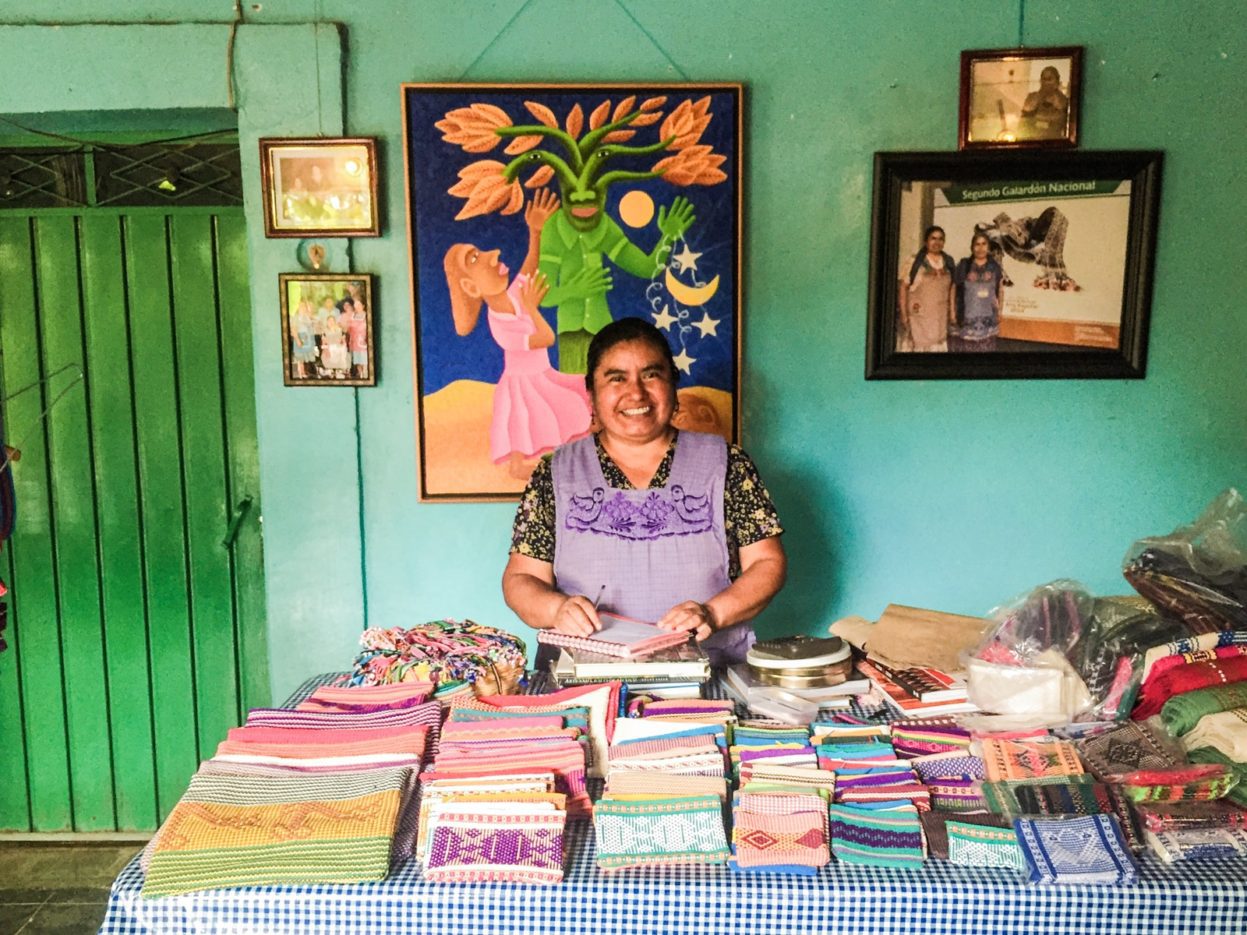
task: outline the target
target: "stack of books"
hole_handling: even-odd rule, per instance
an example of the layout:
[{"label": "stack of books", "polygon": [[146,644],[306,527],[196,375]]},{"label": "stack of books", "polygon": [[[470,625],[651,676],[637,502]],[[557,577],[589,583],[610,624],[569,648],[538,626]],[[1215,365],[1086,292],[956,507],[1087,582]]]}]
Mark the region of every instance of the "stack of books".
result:
[{"label": "stack of books", "polygon": [[619,657],[574,647],[563,647],[551,665],[551,674],[556,684],[562,687],[617,680],[624,684],[627,696],[641,694],[665,698],[699,698],[710,676],[709,659],[698,643],[687,641],[639,657]]},{"label": "stack of books", "polygon": [[887,704],[902,716],[929,716],[975,712],[979,710],[968,698],[967,687],[964,679],[927,665],[903,668],[889,668],[876,660],[864,659],[857,663],[858,670],[879,690]]}]

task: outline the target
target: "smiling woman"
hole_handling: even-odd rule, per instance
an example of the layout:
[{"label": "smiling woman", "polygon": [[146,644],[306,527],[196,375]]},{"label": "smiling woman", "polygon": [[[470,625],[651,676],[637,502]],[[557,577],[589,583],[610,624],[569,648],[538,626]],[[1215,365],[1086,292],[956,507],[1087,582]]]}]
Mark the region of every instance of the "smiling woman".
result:
[{"label": "smiling woman", "polygon": [[670,347],[660,331],[642,319],[624,318],[603,327],[588,347],[586,381],[599,433],[561,447],[534,471],[517,511],[511,554],[502,580],[504,598],[521,619],[533,627],[584,636],[601,628],[599,610],[656,623],[663,628],[687,632],[704,643],[713,663],[740,662],[755,638],[750,623],[785,583],[786,559],[778,537],[782,531],[773,503],[747,454],[717,436],[674,429],[677,372]]}]

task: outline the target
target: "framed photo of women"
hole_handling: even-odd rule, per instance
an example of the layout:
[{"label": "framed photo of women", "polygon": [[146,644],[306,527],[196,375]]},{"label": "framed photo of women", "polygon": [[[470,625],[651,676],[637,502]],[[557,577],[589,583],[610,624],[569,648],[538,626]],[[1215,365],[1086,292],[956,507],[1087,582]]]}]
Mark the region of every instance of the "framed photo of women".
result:
[{"label": "framed photo of women", "polygon": [[1144,378],[1163,157],[1155,151],[1109,151],[1082,153],[879,153],[875,154],[866,367],[867,379],[996,378]]},{"label": "framed photo of women", "polygon": [[373,278],[371,274],[348,273],[279,273],[283,370],[284,385],[292,386],[374,386],[376,382],[376,342],[373,309]]},{"label": "framed photo of women", "polygon": [[376,143],[372,138],[264,138],[259,140],[261,174],[264,203],[265,236],[271,238],[329,235],[339,237],[378,236],[380,231],[378,212]]},{"label": "framed photo of women", "polygon": [[411,263],[420,498],[427,500],[515,500],[541,456],[592,430],[585,376],[587,344],[604,325],[623,316],[646,317],[666,334],[679,370],[677,426],[719,433],[733,442],[739,435],[742,87],[738,84],[601,84],[585,85],[407,84],[402,87]]},{"label": "framed photo of women", "polygon": [[1078,46],[969,50],[961,52],[959,115],[959,149],[1005,149],[1074,147],[1078,143],[1083,48]]}]

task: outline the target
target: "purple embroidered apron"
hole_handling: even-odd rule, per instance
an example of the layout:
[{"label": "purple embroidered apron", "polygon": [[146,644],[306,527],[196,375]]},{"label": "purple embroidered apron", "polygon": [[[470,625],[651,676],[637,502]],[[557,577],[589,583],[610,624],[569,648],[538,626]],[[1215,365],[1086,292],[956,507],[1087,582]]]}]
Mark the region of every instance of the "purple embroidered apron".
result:
[{"label": "purple embroidered apron", "polygon": [[[680,431],[666,488],[624,491],[607,486],[592,435],[557,449],[552,462],[556,507],[555,580],[560,592],[597,598],[599,608],[645,621],[656,621],[673,606],[687,600],[704,602],[730,585],[723,504],[728,452],[723,438],[708,434]],[[715,633],[702,644],[715,665],[740,662],[755,639],[751,626],[746,622]]]}]

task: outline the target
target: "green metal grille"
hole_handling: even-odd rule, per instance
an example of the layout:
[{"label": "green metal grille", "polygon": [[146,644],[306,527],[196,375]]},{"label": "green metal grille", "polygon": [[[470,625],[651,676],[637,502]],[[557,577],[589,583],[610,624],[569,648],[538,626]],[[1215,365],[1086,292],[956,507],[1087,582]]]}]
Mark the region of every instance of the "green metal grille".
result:
[{"label": "green metal grille", "polygon": [[86,153],[80,149],[53,148],[23,149],[0,150],[0,207],[27,209],[71,207],[85,207],[88,203]]},{"label": "green metal grille", "polygon": [[235,207],[243,204],[241,162],[236,143],[158,143],[127,146],[86,144],[73,147],[49,148],[13,148],[0,150],[0,208],[21,209],[107,207],[159,207],[176,205],[199,207]]}]

